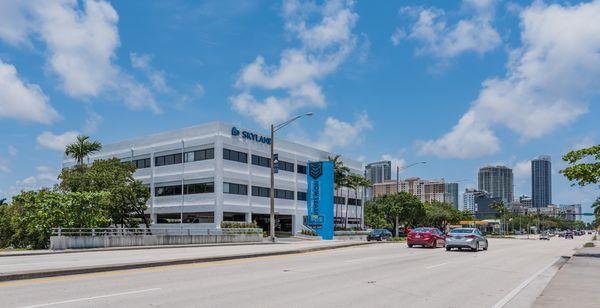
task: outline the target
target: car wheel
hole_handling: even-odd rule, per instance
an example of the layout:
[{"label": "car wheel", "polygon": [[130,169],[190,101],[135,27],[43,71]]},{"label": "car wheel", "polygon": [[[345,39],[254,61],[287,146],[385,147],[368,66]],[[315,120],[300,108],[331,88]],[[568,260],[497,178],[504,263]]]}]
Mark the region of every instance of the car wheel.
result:
[{"label": "car wheel", "polygon": [[411,248],[413,247],[413,244],[408,244],[408,247]]},{"label": "car wheel", "polygon": [[479,250],[479,241],[477,241],[475,245],[475,249],[474,247],[473,251],[478,252]]},{"label": "car wheel", "polygon": [[437,242],[435,239],[431,242],[433,243],[429,246],[429,248],[433,248],[432,249],[437,247]]},{"label": "car wheel", "polygon": [[445,249],[446,247],[446,251],[450,251],[451,249],[451,247],[446,246]]},{"label": "car wheel", "polygon": [[487,241],[485,243],[485,247],[482,249],[486,251],[488,250],[488,245],[489,245]]}]

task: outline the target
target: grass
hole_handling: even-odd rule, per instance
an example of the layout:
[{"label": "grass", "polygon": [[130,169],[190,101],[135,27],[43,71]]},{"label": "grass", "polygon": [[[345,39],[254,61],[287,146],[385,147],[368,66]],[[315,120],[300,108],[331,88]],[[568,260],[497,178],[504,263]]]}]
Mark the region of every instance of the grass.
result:
[{"label": "grass", "polygon": [[590,242],[586,242],[588,243],[584,244],[584,247],[588,248],[595,247],[594,243]]},{"label": "grass", "polygon": [[388,240],[391,241],[399,242],[406,241],[406,237],[392,237]]}]

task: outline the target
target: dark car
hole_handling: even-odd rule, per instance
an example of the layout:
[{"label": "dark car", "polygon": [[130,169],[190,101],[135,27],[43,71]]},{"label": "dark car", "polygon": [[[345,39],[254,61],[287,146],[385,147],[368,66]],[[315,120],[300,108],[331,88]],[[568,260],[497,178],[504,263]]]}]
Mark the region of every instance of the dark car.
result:
[{"label": "dark car", "polygon": [[416,228],[410,231],[407,238],[407,243],[408,247],[412,247],[415,245],[420,245],[424,247],[436,248],[445,246],[445,235],[439,229],[430,227],[422,227],[420,228]]},{"label": "dark car", "polygon": [[569,239],[567,238],[573,239],[574,237],[574,232],[570,230],[567,230],[565,233],[565,239]]},{"label": "dark car", "polygon": [[371,231],[371,232],[367,237],[367,241],[373,241],[371,240],[377,241],[381,241],[386,240],[392,237],[392,233],[388,230],[384,229],[375,229]]}]

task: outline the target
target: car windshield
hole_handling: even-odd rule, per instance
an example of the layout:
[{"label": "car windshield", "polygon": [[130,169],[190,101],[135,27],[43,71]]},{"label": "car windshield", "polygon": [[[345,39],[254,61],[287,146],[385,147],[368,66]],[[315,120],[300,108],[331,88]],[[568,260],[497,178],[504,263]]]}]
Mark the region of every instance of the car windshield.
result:
[{"label": "car windshield", "polygon": [[474,229],[453,229],[455,230],[451,230],[450,233],[458,233],[462,234],[469,233],[473,233],[474,231]]},{"label": "car windshield", "polygon": [[413,232],[433,232],[433,229],[431,228],[416,228],[411,231]]},{"label": "car windshield", "polygon": [[381,229],[376,229],[372,231],[372,234],[377,235],[383,233],[383,230]]}]

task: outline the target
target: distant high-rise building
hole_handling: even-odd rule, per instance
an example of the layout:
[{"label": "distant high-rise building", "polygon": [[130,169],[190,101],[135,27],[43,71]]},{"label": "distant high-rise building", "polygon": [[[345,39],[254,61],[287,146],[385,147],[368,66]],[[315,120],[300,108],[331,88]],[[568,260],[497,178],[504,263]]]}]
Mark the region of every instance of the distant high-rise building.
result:
[{"label": "distant high-rise building", "polygon": [[479,169],[478,178],[478,189],[481,191],[485,191],[489,193],[491,198],[499,198],[506,206],[513,201],[513,174],[512,169],[502,166],[486,166]]},{"label": "distant high-rise building", "polygon": [[490,218],[494,218],[496,211],[492,209],[491,204],[502,201],[500,197],[491,197],[491,194],[486,191],[473,189],[466,189],[463,195],[463,208],[472,211],[477,219]]},{"label": "distant high-rise building", "polygon": [[447,197],[448,202],[452,204],[457,209],[459,209],[458,185],[458,184],[459,183],[445,183],[445,190]]},{"label": "distant high-rise building", "polygon": [[526,195],[521,195],[519,198],[519,204],[520,204],[525,207],[532,207],[532,198]]},{"label": "distant high-rise building", "polygon": [[378,162],[374,162],[367,165],[365,169],[365,176],[372,184],[385,182],[391,180],[391,161],[380,161]]},{"label": "distant high-rise building", "polygon": [[463,210],[468,210],[472,212],[476,212],[475,203],[475,189],[465,189],[465,191],[463,194]]},{"label": "distant high-rise building", "polygon": [[531,161],[532,181],[532,202],[534,207],[545,207],[550,204],[552,204],[552,195],[551,172],[551,156],[543,155]]},{"label": "distant high-rise building", "polygon": [[393,180],[373,184],[373,196],[374,198],[399,192],[408,192],[420,198],[422,202],[438,201],[452,204],[458,209],[458,183],[448,183],[443,180],[424,180],[416,177],[398,181]]}]

